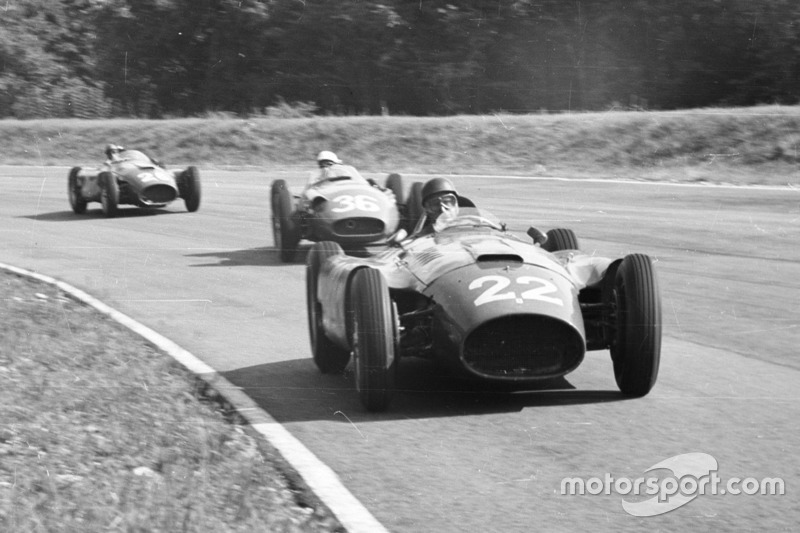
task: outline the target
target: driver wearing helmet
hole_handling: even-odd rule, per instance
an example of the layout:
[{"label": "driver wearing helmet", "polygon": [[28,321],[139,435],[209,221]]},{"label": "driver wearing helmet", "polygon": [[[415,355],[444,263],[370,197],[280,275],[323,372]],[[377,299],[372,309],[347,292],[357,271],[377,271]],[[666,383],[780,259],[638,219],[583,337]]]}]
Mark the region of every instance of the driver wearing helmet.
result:
[{"label": "driver wearing helmet", "polygon": [[307,185],[308,186],[312,185],[317,182],[331,176],[337,169],[333,167],[339,165],[343,165],[343,163],[333,151],[322,150],[317,156],[317,162],[319,170],[311,173]]},{"label": "driver wearing helmet", "polygon": [[119,160],[119,153],[125,149],[123,147],[118,145],[112,144],[108,144],[105,149],[105,153],[107,158],[107,163],[113,162]]},{"label": "driver wearing helmet", "polygon": [[424,184],[422,191],[422,204],[424,211],[425,220],[423,226],[417,235],[426,235],[434,232],[434,224],[439,220],[450,220],[458,216],[459,211],[458,200],[459,196],[452,182],[445,178],[433,178]]}]

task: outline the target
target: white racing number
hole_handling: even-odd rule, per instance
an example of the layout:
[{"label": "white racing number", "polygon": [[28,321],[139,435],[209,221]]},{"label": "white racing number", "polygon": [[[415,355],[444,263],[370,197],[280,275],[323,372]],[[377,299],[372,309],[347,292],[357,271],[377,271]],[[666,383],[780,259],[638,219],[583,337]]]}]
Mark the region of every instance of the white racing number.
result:
[{"label": "white racing number", "polygon": [[520,305],[526,300],[534,300],[547,302],[560,306],[565,305],[560,297],[550,295],[558,292],[558,288],[549,280],[531,276],[521,276],[514,279],[515,284],[527,286],[533,285],[534,287],[528,290],[521,290],[518,294],[514,289],[502,292],[511,285],[512,279],[499,275],[488,275],[473,280],[469,286],[469,290],[479,289],[485,285],[490,284],[474,301],[475,307],[494,301],[513,300]]},{"label": "white racing number", "polygon": [[155,181],[158,179],[151,173],[142,173],[138,175],[137,174],[137,178],[142,182],[146,182]]},{"label": "white racing number", "polygon": [[381,209],[374,199],[366,195],[342,195],[334,198],[333,202],[339,203],[339,207],[332,208],[332,211],[340,213],[356,210],[371,212],[376,212]]}]

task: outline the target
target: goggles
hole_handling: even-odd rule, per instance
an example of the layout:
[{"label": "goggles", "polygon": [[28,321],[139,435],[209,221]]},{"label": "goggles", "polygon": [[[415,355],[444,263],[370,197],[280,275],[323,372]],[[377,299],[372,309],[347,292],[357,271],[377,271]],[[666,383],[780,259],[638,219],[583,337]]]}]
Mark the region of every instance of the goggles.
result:
[{"label": "goggles", "polygon": [[430,208],[438,204],[450,208],[452,208],[456,206],[458,202],[456,195],[452,193],[449,193],[438,196],[434,196],[426,200],[425,205],[426,207]]}]

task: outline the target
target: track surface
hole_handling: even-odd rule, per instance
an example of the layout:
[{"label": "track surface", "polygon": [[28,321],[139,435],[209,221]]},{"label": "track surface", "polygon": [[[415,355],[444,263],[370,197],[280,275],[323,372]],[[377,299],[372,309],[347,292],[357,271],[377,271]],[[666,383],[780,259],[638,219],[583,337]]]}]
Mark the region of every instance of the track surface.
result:
[{"label": "track surface", "polygon": [[[365,414],[352,388],[352,376],[320,376],[310,358],[307,338],[303,264],[282,265],[272,249],[268,199],[271,180],[280,177],[300,186],[302,179],[278,173],[202,171],[204,199],[199,211],[189,215],[180,202],[158,211],[123,207],[115,220],[101,217],[98,204],[90,204],[88,214],[77,217],[68,209],[65,168],[0,167],[0,261],[66,280],[176,341],[240,386],[340,475],[345,484],[389,530],[397,531],[476,531],[697,529],[728,530],[793,529],[800,520],[800,445],[799,368],[797,347],[800,342],[800,191],[476,178],[456,179],[460,191],[508,221],[513,229],[571,227],[578,233],[583,249],[609,256],[641,251],[656,257],[663,297],[665,332],[659,381],[648,397],[628,401],[617,392],[608,352],[590,352],[580,369],[542,389],[516,395],[464,386],[437,375],[427,364],[403,360],[398,395],[387,414]],[[703,495],[671,512],[646,519],[625,513],[620,493],[576,496],[560,494],[563,478],[641,478],[654,463],[689,451],[709,454],[719,462],[719,478],[783,478],[787,495]]]}]

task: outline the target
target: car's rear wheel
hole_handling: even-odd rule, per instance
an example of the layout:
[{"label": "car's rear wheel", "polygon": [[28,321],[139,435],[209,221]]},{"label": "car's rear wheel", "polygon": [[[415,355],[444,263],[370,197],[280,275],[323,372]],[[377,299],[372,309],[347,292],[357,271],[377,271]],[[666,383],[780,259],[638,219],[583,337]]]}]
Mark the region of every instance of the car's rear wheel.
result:
[{"label": "car's rear wheel", "polygon": [[632,254],[625,257],[617,270],[610,302],[612,322],[616,327],[611,339],[610,350],[617,384],[621,391],[628,396],[644,396],[651,390],[656,381],[660,362],[661,332],[662,327],[660,295],[655,271],[650,257],[642,254]]},{"label": "car's rear wheel", "polygon": [[119,185],[115,176],[109,172],[104,172],[100,174],[99,179],[101,186],[101,201],[102,211],[105,216],[109,218],[116,216],[118,210],[119,198]]},{"label": "car's rear wheel", "polygon": [[285,180],[275,180],[272,185],[271,193],[271,197],[273,232],[275,247],[279,250],[281,261],[286,262],[292,262],[296,254],[297,246],[300,240],[299,231],[291,216],[293,211],[292,198]]},{"label": "car's rear wheel", "polygon": [[403,200],[403,187],[401,174],[393,173],[387,177],[386,184],[386,188],[392,191],[395,197],[396,203],[401,203]]},{"label": "car's rear wheel", "polygon": [[330,257],[344,253],[340,245],[331,241],[324,241],[315,244],[309,252],[306,264],[306,288],[308,321],[311,346],[314,362],[323,374],[332,374],[341,373],[347,365],[350,359],[350,351],[342,348],[333,343],[326,335],[322,322],[323,310],[317,296],[317,291],[319,274],[323,264]]},{"label": "car's rear wheel", "polygon": [[194,212],[199,209],[201,198],[201,185],[199,171],[196,167],[190,166],[181,173],[179,191],[184,200],[188,212]]},{"label": "car's rear wheel", "polygon": [[350,332],[354,358],[356,386],[363,405],[370,411],[384,411],[388,406],[393,392],[396,362],[395,355],[395,318],[387,284],[380,271],[370,268],[362,268],[354,273],[349,292],[349,304],[351,324]]},{"label": "car's rear wheel", "polygon": [[565,250],[579,250],[580,248],[578,238],[572,229],[556,228],[547,231],[547,239],[542,246],[543,249],[550,252]]},{"label": "car's rear wheel", "polygon": [[83,214],[86,210],[87,206],[87,202],[82,195],[81,188],[78,183],[78,174],[82,168],[78,167],[73,167],[70,172],[68,178],[68,196],[71,208],[75,214]]},{"label": "car's rear wheel", "polygon": [[422,204],[422,192],[423,184],[420,182],[414,182],[411,187],[406,201],[405,218],[405,228],[409,234],[413,232],[422,216],[424,212]]}]

